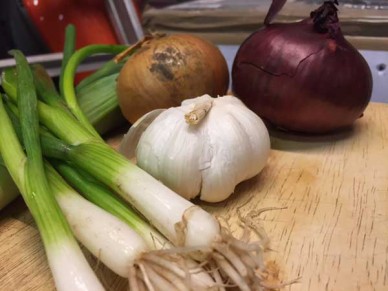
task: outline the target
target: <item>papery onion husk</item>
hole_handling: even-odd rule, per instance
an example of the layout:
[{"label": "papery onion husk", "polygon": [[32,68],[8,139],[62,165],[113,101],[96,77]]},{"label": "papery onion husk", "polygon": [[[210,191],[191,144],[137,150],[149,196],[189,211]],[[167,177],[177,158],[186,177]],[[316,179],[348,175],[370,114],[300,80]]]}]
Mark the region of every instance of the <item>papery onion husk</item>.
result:
[{"label": "papery onion husk", "polygon": [[332,2],[327,1],[319,8],[311,13],[311,17],[295,23],[274,24],[270,23],[285,1],[281,0],[274,0],[266,19],[265,27],[255,32],[246,39],[240,47],[235,58],[232,70],[233,91],[247,106],[265,120],[281,128],[294,131],[309,133],[324,133],[350,126],[362,115],[370,100],[372,91],[372,76],[369,66],[362,56],[344,37],[341,31],[337,15],[336,1]]},{"label": "papery onion husk", "polygon": [[176,34],[167,36],[155,36],[144,41],[133,55],[127,61],[120,73],[117,84],[117,91],[120,108],[123,114],[129,122],[133,123],[145,114],[155,109],[179,106],[182,100],[208,94],[213,96],[224,95],[229,87],[229,74],[226,61],[220,50],[213,44],[206,40],[199,37],[187,34]]}]

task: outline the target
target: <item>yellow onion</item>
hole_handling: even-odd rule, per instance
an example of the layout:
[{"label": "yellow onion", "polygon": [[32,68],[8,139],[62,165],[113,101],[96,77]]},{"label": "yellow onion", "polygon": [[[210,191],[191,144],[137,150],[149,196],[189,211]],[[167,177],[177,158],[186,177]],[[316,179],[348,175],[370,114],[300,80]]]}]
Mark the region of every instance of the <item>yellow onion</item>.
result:
[{"label": "yellow onion", "polygon": [[211,43],[199,37],[186,34],[177,34],[166,36],[157,36],[142,42],[140,46],[126,62],[119,75],[117,83],[117,92],[119,104],[123,114],[129,122],[133,123],[146,113],[158,108],[167,108],[181,105],[182,100],[206,94],[213,96],[225,95],[229,85],[229,75],[226,61],[219,49]]}]

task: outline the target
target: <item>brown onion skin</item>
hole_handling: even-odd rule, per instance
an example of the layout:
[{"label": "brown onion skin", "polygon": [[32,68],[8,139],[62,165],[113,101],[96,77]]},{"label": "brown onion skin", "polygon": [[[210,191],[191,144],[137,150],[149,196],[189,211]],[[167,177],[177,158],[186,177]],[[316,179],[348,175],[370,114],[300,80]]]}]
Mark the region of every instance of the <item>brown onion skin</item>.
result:
[{"label": "brown onion skin", "polygon": [[261,117],[278,127],[288,130],[306,133],[325,133],[351,126],[356,119],[362,115],[370,100],[372,91],[372,76],[368,64],[360,54],[343,36],[340,30],[334,35],[327,33],[318,33],[314,31],[312,19],[307,19],[300,22],[289,24],[271,24],[262,29],[255,32],[243,42],[238,51],[233,64],[232,73],[233,91],[247,106]]},{"label": "brown onion skin", "polygon": [[168,36],[157,37],[147,42],[132,56],[128,60],[120,72],[117,83],[117,90],[119,103],[122,113],[131,124],[146,113],[155,109],[179,106],[182,100],[208,94],[212,96],[225,95],[229,85],[229,74],[226,61],[219,49],[211,43],[199,37],[186,34],[176,34]]}]

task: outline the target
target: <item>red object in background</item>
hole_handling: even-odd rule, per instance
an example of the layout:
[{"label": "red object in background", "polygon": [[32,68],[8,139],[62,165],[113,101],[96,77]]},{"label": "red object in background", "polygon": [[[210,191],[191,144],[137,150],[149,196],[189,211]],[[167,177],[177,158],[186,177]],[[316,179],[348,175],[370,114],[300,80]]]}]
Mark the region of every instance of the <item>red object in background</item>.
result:
[{"label": "red object in background", "polygon": [[[119,43],[105,8],[105,0],[23,0],[23,4],[28,14],[46,45],[53,52],[62,52],[65,38],[65,29],[68,24],[73,24],[76,28],[76,49],[80,48],[90,44],[115,44]],[[75,83],[77,83],[92,72],[85,72],[81,73],[77,73],[75,79]]]},{"label": "red object in background", "polygon": [[105,0],[23,0],[24,6],[30,18],[35,25],[45,43],[52,52],[61,52],[63,48],[65,36],[65,28],[70,23],[75,25],[77,34],[76,43],[76,47],[79,48],[89,44],[115,44],[119,42],[110,21],[105,8]]}]

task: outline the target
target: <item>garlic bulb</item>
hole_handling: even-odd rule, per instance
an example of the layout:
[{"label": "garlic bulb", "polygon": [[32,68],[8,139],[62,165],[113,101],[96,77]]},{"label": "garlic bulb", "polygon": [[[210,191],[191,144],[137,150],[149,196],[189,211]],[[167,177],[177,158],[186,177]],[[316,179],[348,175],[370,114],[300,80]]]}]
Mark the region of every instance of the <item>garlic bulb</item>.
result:
[{"label": "garlic bulb", "polygon": [[133,125],[125,136],[120,147],[120,151],[129,158],[136,158],[138,166],[142,168],[174,191],[187,199],[191,199],[199,195],[201,200],[209,202],[219,202],[229,197],[233,192],[237,184],[258,174],[264,167],[268,158],[270,149],[270,141],[268,132],[262,120],[238,99],[232,96],[213,98],[208,95],[203,96],[183,101],[181,106],[162,110],[153,111],[145,115]]}]

